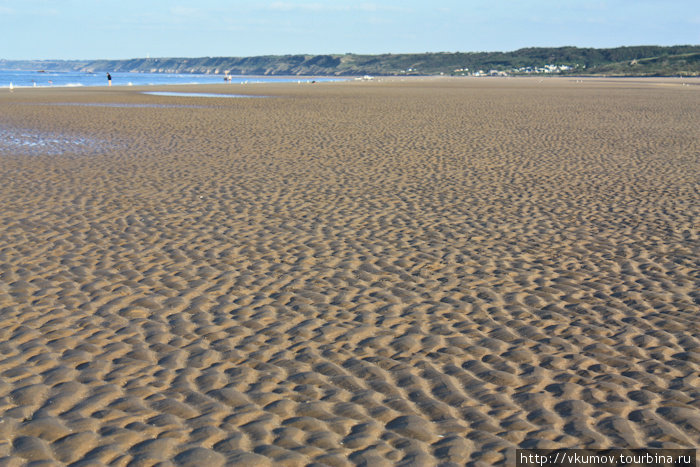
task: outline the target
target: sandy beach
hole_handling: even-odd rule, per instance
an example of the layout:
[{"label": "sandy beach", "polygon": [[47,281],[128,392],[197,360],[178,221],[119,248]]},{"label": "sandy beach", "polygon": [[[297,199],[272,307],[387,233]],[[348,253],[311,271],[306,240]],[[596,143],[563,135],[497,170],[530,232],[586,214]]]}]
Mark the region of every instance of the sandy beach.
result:
[{"label": "sandy beach", "polygon": [[[0,90],[0,465],[266,466],[503,465],[516,448],[699,447],[700,431],[700,79],[418,78],[335,83]],[[208,98],[146,95],[145,90],[246,94],[260,98]]]}]

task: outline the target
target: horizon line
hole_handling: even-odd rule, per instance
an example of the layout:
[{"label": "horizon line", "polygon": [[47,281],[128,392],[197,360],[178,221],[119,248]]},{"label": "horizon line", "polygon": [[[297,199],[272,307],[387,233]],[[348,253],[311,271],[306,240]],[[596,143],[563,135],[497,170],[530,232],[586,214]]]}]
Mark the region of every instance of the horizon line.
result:
[{"label": "horizon line", "polygon": [[568,48],[583,49],[604,50],[624,48],[645,47],[661,47],[665,48],[680,47],[700,47],[700,44],[679,44],[669,45],[647,44],[638,44],[636,45],[624,45],[612,47],[587,47],[571,45],[553,46],[528,46],[510,50],[490,50],[468,51],[440,51],[406,52],[356,53],[355,52],[335,53],[293,53],[271,54],[247,55],[210,55],[188,56],[162,56],[152,57],[148,56],[142,57],[116,58],[85,58],[77,59],[55,58],[28,58],[14,59],[0,58],[1,62],[34,61],[53,61],[72,62],[95,61],[105,60],[112,61],[137,60],[178,59],[219,58],[244,58],[267,57],[304,56],[321,56],[325,55],[334,56],[354,55],[361,56],[406,55],[449,54],[470,54],[493,53],[510,53],[528,49],[561,49]]}]

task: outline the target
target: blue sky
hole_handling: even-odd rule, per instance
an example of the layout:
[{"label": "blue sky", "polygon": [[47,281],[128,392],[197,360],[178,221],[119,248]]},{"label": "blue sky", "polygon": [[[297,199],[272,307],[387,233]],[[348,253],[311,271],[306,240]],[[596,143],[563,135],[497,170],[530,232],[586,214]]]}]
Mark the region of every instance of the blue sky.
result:
[{"label": "blue sky", "polygon": [[205,0],[190,1],[166,0],[0,0],[0,59],[80,59],[152,57],[248,56],[269,54],[324,53],[393,53],[439,51],[507,51],[529,46],[549,46],[612,47],[624,45],[649,45],[700,44],[700,1],[696,0],[534,0],[530,1],[470,0],[427,1],[407,0],[350,1],[342,0],[291,0],[269,1]]}]

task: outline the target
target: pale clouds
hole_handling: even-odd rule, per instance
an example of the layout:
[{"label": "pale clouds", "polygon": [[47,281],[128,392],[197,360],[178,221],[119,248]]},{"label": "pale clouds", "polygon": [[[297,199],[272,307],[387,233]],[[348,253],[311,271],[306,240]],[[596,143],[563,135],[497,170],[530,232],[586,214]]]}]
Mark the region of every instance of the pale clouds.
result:
[{"label": "pale clouds", "polygon": [[190,16],[199,14],[201,11],[200,9],[196,8],[181,6],[175,6],[170,9],[170,13],[175,16]]},{"label": "pale clouds", "polygon": [[318,12],[348,12],[352,11],[367,12],[407,12],[411,10],[405,8],[394,6],[382,5],[374,3],[346,4],[334,4],[315,2],[317,3],[305,3],[287,2],[278,1],[269,4],[265,9],[276,11],[295,11]]}]

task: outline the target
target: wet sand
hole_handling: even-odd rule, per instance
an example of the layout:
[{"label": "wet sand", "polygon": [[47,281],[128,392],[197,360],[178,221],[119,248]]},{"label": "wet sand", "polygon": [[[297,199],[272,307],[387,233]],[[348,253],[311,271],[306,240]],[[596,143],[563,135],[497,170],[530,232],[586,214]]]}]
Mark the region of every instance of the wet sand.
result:
[{"label": "wet sand", "polygon": [[383,82],[178,86],[177,91],[265,95],[260,99],[147,96],[136,88],[0,89],[0,464],[149,465],[501,465],[514,448],[585,447],[696,447],[700,442],[700,145],[699,80],[497,79],[396,79]]}]

